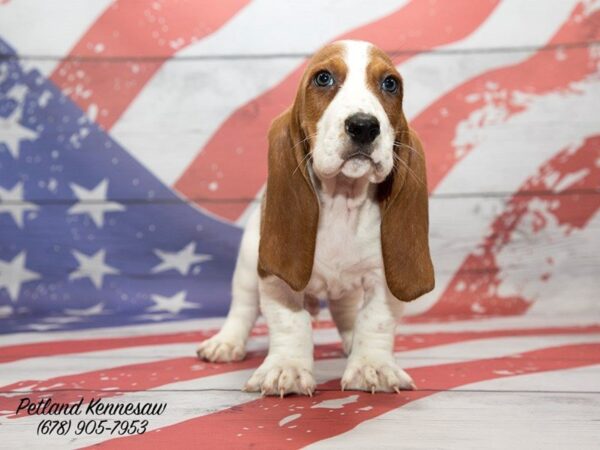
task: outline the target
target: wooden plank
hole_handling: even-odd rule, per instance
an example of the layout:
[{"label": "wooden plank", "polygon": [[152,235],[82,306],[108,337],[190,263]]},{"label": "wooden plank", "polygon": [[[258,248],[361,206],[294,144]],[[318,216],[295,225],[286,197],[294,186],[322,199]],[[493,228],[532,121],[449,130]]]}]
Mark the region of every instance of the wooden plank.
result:
[{"label": "wooden plank", "polygon": [[[441,263],[438,270],[444,271],[443,258],[447,255],[463,251],[478,243],[474,239],[480,237],[469,231],[472,221],[482,222],[489,225],[504,211],[508,196],[501,194],[497,196],[488,195],[480,197],[470,196],[450,198],[434,195],[430,202],[431,214],[436,216],[432,224],[430,235]],[[512,237],[514,245],[524,248],[534,245],[546,245],[548,249],[559,253],[570,247],[569,240],[564,238],[564,232],[558,227],[539,233],[527,219]],[[45,201],[40,199],[32,201],[43,204],[49,217],[61,218],[64,225],[82,223],[86,224],[89,231],[89,237],[93,237],[97,228],[88,213],[67,212],[76,202],[72,199],[54,199]],[[160,207],[164,214],[171,217],[175,225],[182,219],[176,214],[184,201],[160,200],[114,199],[114,201],[124,206],[129,212],[142,217],[153,208]],[[532,207],[530,215],[546,212],[544,206],[558,200],[573,199],[584,197],[588,201],[599,202],[600,194],[594,191],[569,195],[553,193],[542,196],[545,202]],[[591,238],[597,235],[599,225],[596,220],[591,220],[589,212],[584,209],[572,208],[565,212],[562,218],[565,223],[591,222],[586,233]],[[22,236],[23,239],[39,241],[40,245],[52,252],[54,229],[45,227],[36,230],[35,234]],[[110,235],[123,249],[122,257],[127,258],[130,245],[129,237],[131,230],[114,229]],[[10,214],[0,214],[0,234],[16,225]],[[118,219],[119,211],[106,213],[106,220],[109,225]],[[100,211],[107,202],[80,202],[85,205],[89,205],[92,211],[96,206]],[[468,210],[470,214],[454,216],[453,212],[459,210]],[[141,240],[145,234],[157,232],[149,229],[145,230],[139,229]],[[25,214],[25,224],[29,215],[35,216],[35,211]],[[200,205],[204,204],[202,200],[197,200]],[[11,243],[18,247],[19,242]],[[138,255],[129,255],[131,259]],[[236,203],[234,198],[230,203]]]},{"label": "wooden plank", "polygon": [[427,449],[433,448],[446,449],[463,448],[474,449],[539,448],[556,449],[571,448],[596,449],[600,438],[595,418],[600,408],[600,365],[591,367],[495,380],[467,386],[455,391],[449,391],[410,404],[360,425],[349,433],[312,445],[311,449],[332,449],[346,447],[364,448],[368,441],[369,448],[379,448],[371,437],[378,436],[385,442],[389,442],[392,434],[397,438],[399,426],[411,431],[402,434],[402,446]]}]

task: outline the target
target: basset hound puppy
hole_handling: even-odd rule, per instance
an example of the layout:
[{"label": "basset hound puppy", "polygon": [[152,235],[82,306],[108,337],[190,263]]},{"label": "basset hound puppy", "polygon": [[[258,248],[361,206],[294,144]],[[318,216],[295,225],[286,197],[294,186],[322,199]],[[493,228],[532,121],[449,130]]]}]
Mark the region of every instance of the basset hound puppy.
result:
[{"label": "basset hound puppy", "polygon": [[420,141],[408,124],[402,109],[403,91],[402,79],[390,58],[381,50],[365,41],[339,41],[324,47],[312,57],[301,80],[293,105],[273,121],[269,134],[268,177],[265,197],[246,227],[233,279],[231,309],[220,332],[200,345],[197,356],[210,361],[232,361],[244,358],[246,341],[260,310],[268,323],[270,344],[268,356],[247,382],[245,390],[280,396],[290,393],[311,395],[315,388],[311,318],[309,311],[318,307],[317,299],[327,299],[333,320],[339,330],[348,359],[341,383],[343,389],[374,391],[396,391],[415,388],[410,376],[397,365],[394,356],[394,330],[403,305],[434,288],[434,274],[428,245],[428,198],[424,154]]}]

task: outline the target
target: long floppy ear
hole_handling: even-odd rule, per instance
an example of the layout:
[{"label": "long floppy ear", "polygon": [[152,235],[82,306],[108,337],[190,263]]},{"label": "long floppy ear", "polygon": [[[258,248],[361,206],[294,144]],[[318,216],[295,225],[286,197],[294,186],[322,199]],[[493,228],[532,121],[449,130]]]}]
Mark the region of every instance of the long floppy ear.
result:
[{"label": "long floppy ear", "polygon": [[386,181],[380,190],[382,215],[381,238],[385,275],[389,289],[396,298],[403,301],[411,301],[434,289],[434,272],[429,250],[428,233],[428,196],[426,174],[425,157],[421,143],[415,132],[409,128],[404,115],[396,139],[396,166],[393,173]]},{"label": "long floppy ear", "polygon": [[318,201],[307,171],[308,145],[304,145],[298,123],[294,120],[295,116],[292,108],[274,120],[269,131],[268,174],[266,195],[263,201],[258,270],[261,277],[272,274],[284,280],[292,289],[299,291],[305,288],[311,276],[314,258],[319,211]]}]

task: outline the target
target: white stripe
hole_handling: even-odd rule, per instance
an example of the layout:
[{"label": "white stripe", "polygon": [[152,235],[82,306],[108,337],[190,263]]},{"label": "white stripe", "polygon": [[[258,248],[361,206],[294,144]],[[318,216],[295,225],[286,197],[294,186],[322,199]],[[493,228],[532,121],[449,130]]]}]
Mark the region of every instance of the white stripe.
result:
[{"label": "white stripe", "polygon": [[485,318],[474,320],[469,320],[442,322],[433,322],[418,324],[400,324],[399,330],[402,334],[431,333],[474,332],[484,332],[494,330],[535,329],[539,329],[559,327],[583,327],[600,325],[600,317],[591,315],[577,315],[572,313],[559,316],[522,316]]},{"label": "white stripe", "polygon": [[[435,194],[454,193],[514,192],[530,177],[536,174],[540,166],[559,151],[568,147],[581,145],[584,138],[598,133],[598,124],[590,120],[572,120],[572,111],[578,111],[579,117],[592,117],[595,113],[600,92],[600,81],[591,79],[583,82],[572,83],[568,93],[561,91],[538,96],[527,96],[523,93],[525,110],[505,120],[506,112],[503,108],[490,105],[472,113],[469,118],[458,126],[455,141],[467,140],[475,146],[448,174],[435,189]],[[425,311],[436,302],[465,259],[480,243],[475,237],[486,235],[492,222],[504,208],[505,199],[499,198],[492,199],[475,197],[454,199],[433,198],[430,203],[430,242],[432,257],[436,264],[436,288],[421,299],[408,305],[407,314],[414,314]],[[475,116],[481,118],[484,114],[488,121],[484,126],[475,126]],[[569,126],[557,127],[558,123],[569,123]]]},{"label": "white stripe", "polygon": [[[600,246],[600,212],[595,214],[583,229],[558,224],[555,217],[546,212],[557,199],[544,201],[540,207],[533,206],[515,232],[518,237],[529,231],[533,221],[538,221],[542,215],[547,221],[547,225],[524,242],[522,238],[518,238],[508,243],[496,256],[499,266],[500,292],[506,296],[522,294],[525,298],[536,299],[528,313],[534,315],[557,316],[572,314],[575,309],[578,314],[600,318],[600,303],[597,298],[600,291],[600,277],[598,277],[598,250]],[[567,202],[573,199],[565,198]]]},{"label": "white stripe", "polygon": [[[167,185],[173,185],[223,122],[238,108],[277,84],[303,61],[298,58],[277,58],[273,59],[246,59],[186,61],[168,61],[158,72],[133,102],[112,129],[111,134],[135,157]],[[342,8],[316,0],[295,3],[293,8],[286,2],[266,0],[252,2],[215,33],[176,54],[176,58],[197,55],[228,54],[312,52],[328,41],[344,32],[387,15],[405,4],[408,0],[378,1],[347,0]]]},{"label": "white stripe", "polygon": [[[112,0],[98,0],[90,1],[72,0],[50,1],[28,0],[17,0],[0,5],[0,37],[6,40],[20,55],[65,56],[71,50],[80,38],[112,2]],[[60,62],[56,61],[34,61],[27,64],[35,64],[36,68],[40,70],[44,76],[48,76]]]},{"label": "white stripe", "polygon": [[[460,389],[495,391],[490,393],[448,391],[415,401],[359,425],[346,433],[321,441],[306,447],[315,450],[349,448],[389,449],[397,447],[399,442],[402,448],[419,449],[530,449],[534,448],[555,449],[575,448],[580,449],[597,449],[599,436],[596,418],[600,405],[600,395],[580,393],[586,391],[599,391],[600,365],[503,378],[469,384]],[[533,393],[541,390],[564,391],[569,393]],[[410,431],[399,433],[398,427]]]},{"label": "white stripe", "polygon": [[[157,429],[234,406],[258,398],[258,394],[246,394],[238,391],[252,373],[251,369],[160,386],[160,394],[152,394],[152,390],[136,393],[128,393],[106,401],[123,403],[143,401],[167,402],[167,412],[162,416],[149,418],[150,424],[149,429]],[[475,358],[485,357],[490,358],[529,351],[544,347],[600,341],[600,335],[593,336],[566,336],[528,337],[493,339],[442,346],[436,350],[428,349],[397,353],[404,368],[410,368],[426,366],[449,362],[469,361]],[[0,424],[13,442],[18,442],[22,445],[32,445],[40,442],[34,431],[41,419],[35,415],[14,420],[0,417]],[[315,365],[315,373],[318,383],[341,377],[346,359],[334,359],[325,361],[317,361]],[[106,436],[89,436],[76,441],[78,446],[89,445],[105,440]],[[68,442],[63,438],[45,437],[44,444],[56,444]],[[289,414],[288,408],[282,408],[280,420]],[[220,391],[206,392],[207,389]],[[116,420],[121,417],[111,417]]]},{"label": "white stripe", "polygon": [[[517,64],[531,57],[536,51],[525,51],[521,52],[503,52],[468,54],[464,55],[424,54],[414,57],[399,67],[405,86],[404,109],[408,117],[414,118],[440,97],[466,81],[486,72],[505,66]],[[544,5],[543,20],[539,20],[540,16],[540,4],[535,2],[524,2],[520,0],[503,0],[484,23],[465,39],[436,48],[440,50],[495,48],[536,47],[545,45],[569,16],[579,0],[553,0]],[[508,30],[519,30],[512,33]]]},{"label": "white stripe", "polygon": [[[0,335],[0,351],[2,346],[52,342],[66,340],[117,338],[191,332],[203,330],[219,330],[225,318],[210,318],[208,319],[192,320],[168,322],[159,324],[145,324],[117,327],[106,327],[59,332],[29,333],[17,333]],[[595,316],[577,314],[577,309],[572,309],[569,314],[563,314],[557,317],[503,317],[483,318],[476,321],[469,320],[463,321],[438,322],[418,324],[400,324],[398,332],[403,334],[472,331],[487,331],[493,329],[509,329],[584,326],[600,324],[600,319]],[[328,310],[324,308],[319,315],[319,320],[330,321],[331,317]],[[258,321],[259,326],[264,324],[264,320],[261,316]]]}]

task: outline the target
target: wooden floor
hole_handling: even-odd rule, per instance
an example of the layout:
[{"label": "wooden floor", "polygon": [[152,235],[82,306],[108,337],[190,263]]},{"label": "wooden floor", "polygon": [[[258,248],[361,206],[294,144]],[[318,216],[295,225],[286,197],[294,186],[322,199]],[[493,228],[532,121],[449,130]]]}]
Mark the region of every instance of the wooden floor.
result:
[{"label": "wooden floor", "polygon": [[[74,448],[97,444],[111,448],[127,447],[214,448],[366,448],[479,449],[483,448],[548,449],[598,449],[600,442],[600,321],[573,317],[557,319],[490,319],[479,321],[401,326],[396,344],[397,358],[418,383],[417,391],[395,394],[340,391],[339,380],[345,364],[336,333],[327,319],[315,325],[315,373],[319,386],[314,397],[263,398],[240,389],[263,357],[267,342],[264,327],[258,326],[249,345],[250,353],[244,362],[220,365],[197,361],[193,356],[196,341],[211,333],[218,321],[199,321],[125,328],[105,337],[100,330],[90,330],[88,338],[69,351],[69,337],[79,338],[80,332],[56,333],[54,348],[62,356],[44,356],[48,344],[34,334],[10,336],[3,340],[0,415],[0,448],[13,449],[23,445],[34,448]],[[42,420],[51,416],[14,414],[22,398],[28,397],[33,403],[48,397],[54,402],[74,402],[83,397],[82,412],[77,416],[59,416],[73,421],[112,420],[148,420],[147,433],[126,437],[108,433],[59,436],[37,435],[37,428]],[[105,415],[84,411],[100,399],[107,404],[167,404],[162,415]]]}]

